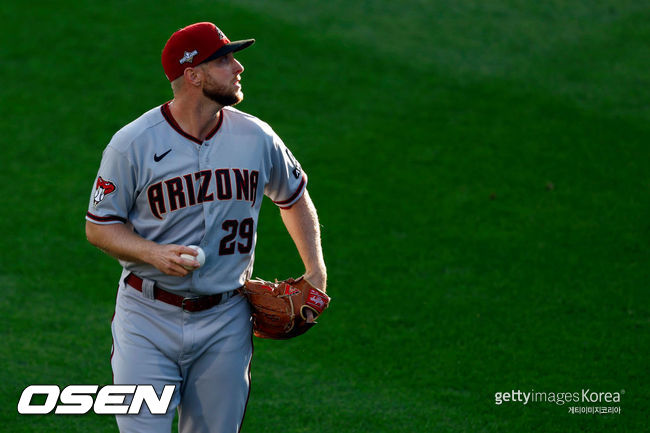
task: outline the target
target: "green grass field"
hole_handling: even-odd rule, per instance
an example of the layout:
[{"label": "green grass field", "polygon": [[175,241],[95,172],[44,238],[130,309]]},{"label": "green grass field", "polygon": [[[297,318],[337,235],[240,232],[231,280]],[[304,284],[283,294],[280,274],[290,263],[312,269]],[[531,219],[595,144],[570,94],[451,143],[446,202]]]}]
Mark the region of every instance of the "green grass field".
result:
[{"label": "green grass field", "polygon": [[[2,6],[0,114],[0,323],[0,432],[115,432],[112,416],[20,416],[15,409],[22,390],[30,384],[110,384],[110,327],[120,265],[85,241],[84,213],[103,149],[116,129],[172,96],[160,65],[160,51],[171,32],[194,21],[216,22],[231,39],[256,37],[256,45],[240,54],[246,100],[238,107],[269,122],[294,152],[310,176],[309,190],[319,210],[332,306],[313,332],[289,342],[255,340],[252,393],[243,432],[640,432],[649,430],[650,245],[650,6],[646,1],[404,1],[324,2],[288,1],[38,1],[26,3],[11,1]],[[302,265],[274,206],[268,201],[262,209],[255,275],[268,278],[300,274]],[[495,404],[495,393],[511,391],[578,392],[584,389],[622,394],[619,414],[570,414],[569,406],[546,402]]]}]

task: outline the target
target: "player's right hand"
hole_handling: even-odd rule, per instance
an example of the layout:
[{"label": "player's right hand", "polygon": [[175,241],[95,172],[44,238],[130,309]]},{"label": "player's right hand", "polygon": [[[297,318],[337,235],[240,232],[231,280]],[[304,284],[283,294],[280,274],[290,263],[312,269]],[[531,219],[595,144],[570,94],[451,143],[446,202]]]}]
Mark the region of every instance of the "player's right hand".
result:
[{"label": "player's right hand", "polygon": [[[198,254],[196,250],[183,245],[169,244],[164,245],[158,244],[152,249],[149,263],[167,275],[184,277],[200,266],[199,261],[180,258],[181,254],[188,254],[194,257]],[[183,266],[189,267],[189,270]]]}]

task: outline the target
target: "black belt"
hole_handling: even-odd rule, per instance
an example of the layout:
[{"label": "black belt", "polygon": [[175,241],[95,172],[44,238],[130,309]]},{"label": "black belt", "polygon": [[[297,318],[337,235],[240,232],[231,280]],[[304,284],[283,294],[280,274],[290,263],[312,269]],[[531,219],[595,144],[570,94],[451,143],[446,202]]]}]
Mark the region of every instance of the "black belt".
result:
[{"label": "black belt", "polygon": [[[224,293],[187,298],[177,294],[169,292],[154,285],[154,299],[159,300],[165,303],[181,308],[187,312],[196,312],[206,310],[215,306],[221,302]],[[142,293],[143,279],[131,273],[125,278],[124,282]],[[231,292],[227,292],[224,294],[228,294]]]}]

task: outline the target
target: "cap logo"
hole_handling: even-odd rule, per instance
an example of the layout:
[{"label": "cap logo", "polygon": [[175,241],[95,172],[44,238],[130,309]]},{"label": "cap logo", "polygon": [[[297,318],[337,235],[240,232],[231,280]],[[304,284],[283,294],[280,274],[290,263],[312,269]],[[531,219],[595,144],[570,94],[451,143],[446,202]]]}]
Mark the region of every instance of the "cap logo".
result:
[{"label": "cap logo", "polygon": [[183,56],[179,61],[180,64],[188,63],[192,63],[194,57],[198,54],[198,50],[194,50],[191,52],[185,51]]},{"label": "cap logo", "polygon": [[219,28],[215,26],[217,33],[218,31],[219,40],[222,40],[227,39],[225,35]]}]

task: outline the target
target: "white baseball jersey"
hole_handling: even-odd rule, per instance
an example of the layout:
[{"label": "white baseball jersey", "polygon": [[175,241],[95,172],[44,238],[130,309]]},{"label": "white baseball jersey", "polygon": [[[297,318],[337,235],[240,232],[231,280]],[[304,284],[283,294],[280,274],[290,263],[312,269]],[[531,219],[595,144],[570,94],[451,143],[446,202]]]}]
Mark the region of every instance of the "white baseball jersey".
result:
[{"label": "white baseball jersey", "polygon": [[211,294],[232,290],[242,285],[252,272],[258,217],[264,194],[281,207],[290,207],[301,197],[306,187],[307,177],[292,154],[267,123],[231,107],[222,108],[219,124],[201,141],[184,132],[174,120],[167,103],[149,111],[117,132],[105,149],[92,192],[86,219],[95,224],[130,223],[136,233],[146,239],[163,244],[200,245],[206,252],[205,264],[185,277],[168,276],[149,264],[120,261],[125,271],[154,281],[161,287],[171,291]]}]

